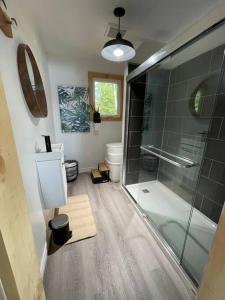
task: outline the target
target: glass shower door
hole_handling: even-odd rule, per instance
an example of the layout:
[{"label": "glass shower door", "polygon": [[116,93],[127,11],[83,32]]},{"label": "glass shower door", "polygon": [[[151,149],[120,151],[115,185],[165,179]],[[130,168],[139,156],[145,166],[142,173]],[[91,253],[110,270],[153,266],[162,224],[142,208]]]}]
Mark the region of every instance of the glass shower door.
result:
[{"label": "glass shower door", "polygon": [[223,153],[214,149],[220,148],[225,150],[224,142],[225,130],[224,120],[225,116],[224,100],[225,88],[225,76],[221,72],[224,53],[224,42],[222,38],[225,30],[224,26],[207,35],[206,35],[152,67],[143,75],[130,81],[130,100],[126,170],[126,188],[169,248],[175,253],[177,259],[195,283],[199,284],[204,266],[205,266],[224,200],[225,184],[222,188],[225,170],[225,161]]},{"label": "glass shower door", "polygon": [[225,127],[223,122],[225,115],[225,99],[224,95],[225,89],[225,63],[224,59],[225,43],[224,37],[225,29],[225,25],[215,31],[211,36],[205,37],[205,42],[210,44],[214,43],[215,48],[210,51],[211,56],[211,60],[209,64],[209,70],[207,78],[200,82],[195,93],[196,95],[200,94],[209,95],[202,98],[198,118],[203,119],[208,122],[208,127],[206,131],[202,130],[197,140],[197,144],[199,149],[199,169],[196,189],[193,198],[193,209],[188,230],[186,235],[186,239],[181,260],[181,264],[186,271],[195,282],[199,285],[204,268],[208,260],[208,257],[216,230],[224,202],[225,187],[224,185],[225,163],[224,148]]},{"label": "glass shower door", "polygon": [[[184,135],[181,131],[182,116],[175,109],[176,104],[182,106],[185,102],[178,103],[178,96],[183,99],[182,93],[187,92],[180,87],[180,95],[175,95],[175,90],[171,91],[171,71],[175,63],[175,57],[170,57],[148,71],[147,75],[145,95],[144,103],[143,126],[139,175],[138,185],[136,187],[138,195],[136,200],[150,221],[159,232],[172,249],[179,261],[181,258],[190,216],[193,190],[189,187],[195,187],[197,167],[194,158],[194,156],[183,152],[184,144],[194,153],[195,137]],[[189,180],[189,186],[183,186]],[[173,104],[174,110],[172,109]]]}]

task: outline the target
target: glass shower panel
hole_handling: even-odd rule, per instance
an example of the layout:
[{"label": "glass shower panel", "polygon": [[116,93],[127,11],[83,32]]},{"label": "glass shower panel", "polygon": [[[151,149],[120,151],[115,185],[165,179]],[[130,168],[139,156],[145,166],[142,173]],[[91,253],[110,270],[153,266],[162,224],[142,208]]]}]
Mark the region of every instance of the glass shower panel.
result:
[{"label": "glass shower panel", "polygon": [[[191,211],[192,195],[195,182],[197,164],[195,162],[195,146],[196,142],[195,137],[182,132],[182,123],[184,116],[189,114],[186,101],[186,88],[181,84],[178,91],[175,89],[172,75],[172,71],[178,64],[176,56],[168,58],[147,72],[147,81],[145,95],[143,126],[140,163],[142,167],[139,172],[139,183],[136,187],[137,192],[136,201],[143,210],[150,221],[157,229],[176,255],[179,261],[181,258]],[[142,172],[150,173],[157,168],[157,175],[155,179],[150,181],[143,180]]]},{"label": "glass shower panel", "polygon": [[155,229],[167,248],[173,251],[180,264],[197,286],[200,282],[203,270],[206,264],[214,235],[224,202],[225,188],[225,67],[224,59],[225,41],[225,26],[223,25],[214,30],[209,34],[205,34],[194,42],[189,44],[155,65],[139,77],[130,81],[130,97],[129,101],[126,168],[125,181],[126,188]]},{"label": "glass shower panel", "polygon": [[[181,264],[194,281],[199,284],[203,271],[208,259],[208,256],[224,202],[225,186],[225,164],[225,149],[224,145],[225,129],[224,123],[225,111],[225,99],[224,95],[225,89],[225,77],[224,72],[225,68],[224,61],[225,40],[224,35],[225,31],[225,27],[223,26],[201,40],[208,45],[213,45],[214,49],[207,52],[209,57],[207,65],[208,69],[207,77],[202,79],[198,85],[197,91],[192,89],[190,92],[196,95],[200,94],[204,95],[200,104],[200,110],[196,118],[199,123],[202,119],[209,125],[207,129],[203,128],[200,132],[200,136],[197,137],[199,170],[197,184],[194,199],[194,207],[190,222],[189,230],[187,231],[186,240],[182,257]],[[197,59],[202,59],[200,55]]]}]

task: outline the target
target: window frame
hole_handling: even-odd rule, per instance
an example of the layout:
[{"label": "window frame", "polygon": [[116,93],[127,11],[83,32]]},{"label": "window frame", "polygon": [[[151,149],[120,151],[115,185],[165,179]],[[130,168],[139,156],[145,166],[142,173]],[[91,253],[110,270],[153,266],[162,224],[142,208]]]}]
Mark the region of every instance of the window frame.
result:
[{"label": "window frame", "polygon": [[[123,109],[123,81],[124,79],[122,75],[94,72],[88,72],[88,79],[89,99],[89,103],[95,107],[94,86],[94,81],[98,80],[104,82],[104,80],[109,81],[116,82],[116,81],[120,82],[120,92],[119,90],[120,98],[118,99],[119,115],[113,116],[107,116],[101,115],[101,119],[104,121],[122,121]],[[93,118],[93,114],[91,114],[91,121]]]}]

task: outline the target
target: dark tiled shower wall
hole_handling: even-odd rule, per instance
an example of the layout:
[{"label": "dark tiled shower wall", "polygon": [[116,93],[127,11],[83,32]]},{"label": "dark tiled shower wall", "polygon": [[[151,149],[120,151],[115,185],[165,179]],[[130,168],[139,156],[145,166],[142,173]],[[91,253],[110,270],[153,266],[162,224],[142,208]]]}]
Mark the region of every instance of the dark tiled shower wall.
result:
[{"label": "dark tiled shower wall", "polygon": [[156,180],[158,171],[158,158],[140,150],[140,145],[151,145],[153,144],[160,147],[162,142],[164,118],[165,112],[165,106],[168,88],[169,71],[156,69],[147,74],[147,80],[146,77],[137,83],[132,83],[131,87],[129,121],[128,134],[127,169],[126,184],[131,184],[154,180]]},{"label": "dark tiled shower wall", "polygon": [[130,184],[138,183],[139,179],[140,165],[141,165],[140,160],[141,151],[140,148],[142,136],[143,120],[144,101],[145,95],[146,76],[139,79],[138,82],[131,83],[130,90],[130,105],[128,114],[129,122],[128,126],[127,149],[126,173],[125,185]]},{"label": "dark tiled shower wall", "polygon": [[[189,158],[201,165],[204,150],[205,142],[207,142],[204,164],[200,167],[195,167],[187,169],[177,168],[166,162],[160,160],[158,179],[191,204],[192,196],[197,184],[197,195],[194,206],[217,223],[223,202],[221,194],[225,194],[225,189],[221,179],[219,183],[215,178],[215,173],[219,176],[223,166],[222,162],[225,162],[225,147],[222,138],[225,134],[223,131],[223,118],[225,117],[224,98],[220,90],[221,95],[216,97],[223,55],[224,46],[222,46],[203,54],[183,64],[172,70],[170,77],[170,81],[165,119],[164,135],[163,140],[163,149],[176,155]],[[203,98],[199,116],[193,114],[193,102],[194,96],[200,86],[204,97]],[[198,184],[197,181],[200,169],[200,179]],[[218,162],[220,165],[220,171],[218,171]],[[212,116],[212,124],[209,131]],[[219,110],[221,115],[217,116]],[[209,139],[206,139],[207,133]],[[214,107],[216,108],[214,113]]]},{"label": "dark tiled shower wall", "polygon": [[164,125],[166,105],[170,72],[166,70],[157,68],[152,70],[148,73],[147,82],[145,102],[144,113],[144,122],[143,129],[144,129],[142,141],[142,145],[153,145],[156,147],[160,148],[162,144],[162,141]]},{"label": "dark tiled shower wall", "polygon": [[[215,222],[218,223],[219,218],[221,213],[225,198],[225,74],[222,73],[221,78],[220,86],[218,92],[218,94],[215,98],[215,104],[213,112],[213,117],[210,125],[210,129],[207,136],[206,143],[206,149],[202,166],[200,171],[200,175],[198,187],[197,191],[198,191],[195,202],[195,207],[197,208]],[[224,64],[222,72],[223,72],[224,72]]]},{"label": "dark tiled shower wall", "polygon": [[[149,145],[153,145],[156,147],[161,148],[162,142],[164,124],[166,104],[170,71],[161,68],[157,66],[154,70],[149,71],[147,74],[147,80],[144,107],[143,129],[142,140],[142,145],[146,146]],[[141,164],[139,182],[149,181],[156,180],[158,175],[158,171],[159,159],[155,156],[145,151],[142,151],[141,156]]]}]

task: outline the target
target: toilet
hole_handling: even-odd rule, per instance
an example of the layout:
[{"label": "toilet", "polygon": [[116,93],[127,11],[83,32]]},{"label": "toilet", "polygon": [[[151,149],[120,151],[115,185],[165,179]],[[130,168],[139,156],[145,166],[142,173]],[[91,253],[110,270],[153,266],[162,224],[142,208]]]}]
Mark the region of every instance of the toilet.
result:
[{"label": "toilet", "polygon": [[110,144],[106,144],[106,156],[105,160],[110,170],[110,180],[114,182],[119,182],[120,180],[120,171],[122,160],[122,143],[108,143]]}]

